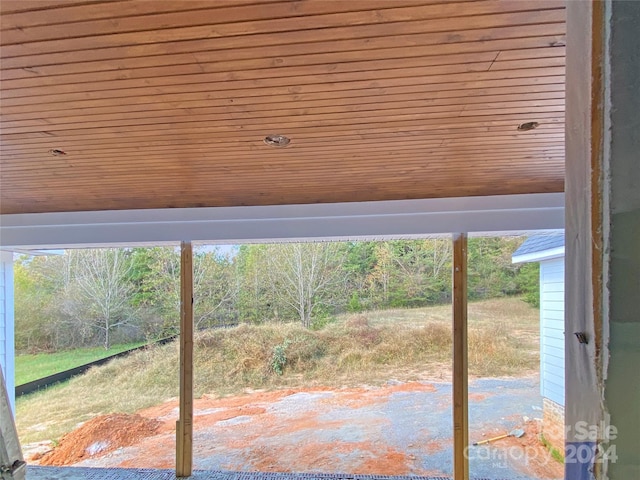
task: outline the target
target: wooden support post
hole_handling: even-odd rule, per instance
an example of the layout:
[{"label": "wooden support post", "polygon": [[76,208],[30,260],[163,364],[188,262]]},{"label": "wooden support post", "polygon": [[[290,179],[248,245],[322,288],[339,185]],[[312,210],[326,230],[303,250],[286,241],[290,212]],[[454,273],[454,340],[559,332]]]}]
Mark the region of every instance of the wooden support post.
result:
[{"label": "wooden support post", "polygon": [[176,477],[190,477],[192,472],[193,406],[193,255],[191,242],[181,242],[181,281],[180,336],[180,388],[179,419],[176,426]]},{"label": "wooden support post", "polygon": [[468,446],[468,384],[467,323],[467,236],[465,232],[461,234],[454,234],[453,241],[453,396],[454,476],[454,480],[469,480],[469,465],[467,452]]}]

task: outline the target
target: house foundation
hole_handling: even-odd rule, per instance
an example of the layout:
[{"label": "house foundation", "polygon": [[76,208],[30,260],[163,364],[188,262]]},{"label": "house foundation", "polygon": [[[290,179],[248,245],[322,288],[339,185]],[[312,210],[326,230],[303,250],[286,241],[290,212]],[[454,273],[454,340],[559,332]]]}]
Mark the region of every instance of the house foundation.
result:
[{"label": "house foundation", "polygon": [[546,443],[560,452],[563,452],[565,439],[564,428],[564,406],[561,405],[547,398],[543,398],[543,413],[542,434]]}]

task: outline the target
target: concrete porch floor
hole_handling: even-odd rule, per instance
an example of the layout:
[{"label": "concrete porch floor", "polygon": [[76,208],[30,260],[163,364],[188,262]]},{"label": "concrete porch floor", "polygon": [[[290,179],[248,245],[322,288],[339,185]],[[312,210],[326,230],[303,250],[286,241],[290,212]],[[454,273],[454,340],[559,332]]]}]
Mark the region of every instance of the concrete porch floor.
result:
[{"label": "concrete porch floor", "polygon": [[[176,480],[174,470],[144,469],[100,468],[72,467],[54,467],[28,466],[26,480]],[[290,473],[257,472],[194,471],[190,478],[194,480],[450,480],[450,477],[402,476],[336,474]],[[474,476],[472,480],[491,480],[485,477],[480,478]]]}]

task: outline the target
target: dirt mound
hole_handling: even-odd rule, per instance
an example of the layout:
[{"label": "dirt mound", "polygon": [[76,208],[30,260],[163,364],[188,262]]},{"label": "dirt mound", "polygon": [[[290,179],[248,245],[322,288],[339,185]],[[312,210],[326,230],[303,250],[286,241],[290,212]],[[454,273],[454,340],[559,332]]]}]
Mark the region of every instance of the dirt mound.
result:
[{"label": "dirt mound", "polygon": [[118,414],[110,414],[97,417],[83,424],[78,428],[64,436],[57,447],[43,456],[39,461],[40,465],[62,466],[70,465],[97,455],[103,455],[118,448],[133,445],[143,438],[156,434],[161,424],[158,420],[147,418],[140,415]]}]

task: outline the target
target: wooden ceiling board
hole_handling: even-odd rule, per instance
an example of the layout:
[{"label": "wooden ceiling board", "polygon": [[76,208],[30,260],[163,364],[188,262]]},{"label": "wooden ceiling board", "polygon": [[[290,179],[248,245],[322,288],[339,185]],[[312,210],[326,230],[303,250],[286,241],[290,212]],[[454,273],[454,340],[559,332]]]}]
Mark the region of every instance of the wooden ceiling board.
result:
[{"label": "wooden ceiling board", "polygon": [[[464,128],[461,134],[457,128],[439,129],[431,132],[416,130],[391,131],[388,129],[368,132],[357,135],[333,135],[330,144],[325,140],[326,135],[306,135],[298,137],[300,145],[304,145],[308,150],[321,148],[325,150],[338,149],[359,144],[362,149],[365,143],[382,138],[389,133],[393,134],[393,145],[401,144],[409,146],[415,143],[425,143],[448,146],[452,144],[477,145],[506,145],[521,144],[523,141],[535,145],[547,145],[563,141],[565,127],[561,126],[545,127],[542,135],[531,134],[523,138],[508,132],[501,132],[497,130],[505,130],[503,126],[485,127],[472,126]],[[227,152],[231,149],[256,149],[266,155],[269,151],[264,151],[263,144],[255,139],[255,134],[250,133],[231,141],[212,142],[212,135],[202,134],[198,136],[190,135],[188,139],[168,139],[162,136],[124,142],[119,142],[115,145],[107,139],[99,143],[92,143],[88,146],[81,143],[71,145],[73,154],[89,159],[93,156],[110,155],[122,152],[137,152],[141,155],[156,150],[174,150],[177,146],[182,150],[200,149],[213,153],[220,151]],[[26,155],[25,161],[35,154],[39,155],[43,154],[43,144],[26,149],[5,149],[3,156]],[[95,151],[94,146],[108,143],[109,149]],[[446,134],[446,140],[441,139]]]},{"label": "wooden ceiling board", "polygon": [[85,7],[89,5],[94,6],[101,3],[104,3],[104,0],[31,0],[27,1],[21,0],[3,0],[0,3],[0,11],[3,15],[18,12],[28,12],[47,10],[71,6],[81,6]]},{"label": "wooden ceiling board", "polygon": [[[564,48],[538,49],[531,47],[543,42],[553,42],[553,37],[548,36],[534,39],[505,39],[466,44],[461,48],[457,45],[445,45],[441,47],[427,46],[415,46],[410,49],[404,47],[380,49],[369,55],[369,63],[375,61],[382,62],[377,69],[394,68],[393,64],[386,66],[384,62],[401,61],[409,66],[412,61],[417,65],[424,65],[427,60],[429,65],[441,65],[478,62],[484,56],[493,55],[491,61],[504,62],[508,61],[504,54],[510,49],[514,53],[508,57],[513,61],[554,57],[560,59],[564,59]],[[285,60],[278,58],[267,58],[223,61],[219,55],[204,55],[198,54],[195,58],[199,63],[194,65],[194,54],[189,65],[173,64],[171,72],[173,76],[200,73],[226,72],[264,69],[272,71],[274,66],[279,66],[277,72],[282,76],[298,74],[299,69],[314,67],[322,71],[326,70],[326,62],[329,60],[342,67],[343,71],[355,71],[367,67],[367,63],[361,61],[364,51],[350,51],[330,54],[307,54],[291,56]],[[145,67],[139,65],[134,68],[92,72],[66,73],[58,75],[43,72],[53,68],[37,67],[38,75],[48,75],[44,78],[34,78],[34,73],[21,69],[17,70],[23,78],[10,79],[4,71],[2,78],[5,90],[20,89],[36,86],[88,83],[110,81],[131,80],[166,74],[166,66],[154,67]],[[457,53],[464,49],[470,53]],[[64,72],[67,68],[60,68],[58,72]]]},{"label": "wooden ceiling board", "polygon": [[[12,26],[6,25],[12,21],[10,16],[3,22],[2,29],[7,45],[103,35],[112,35],[114,25],[117,21],[118,35],[133,32],[150,32],[199,25],[209,28],[214,25],[234,24],[252,21],[270,20],[270,28],[279,28],[297,18],[306,21],[305,17],[323,15],[321,22],[330,22],[341,13],[363,12],[358,18],[340,15],[341,21],[364,23],[372,16],[383,10],[393,9],[385,14],[389,21],[406,18],[424,10],[429,3],[438,6],[438,0],[375,0],[376,11],[371,11],[371,4],[363,1],[349,2],[294,2],[286,0],[211,1],[191,1],[187,2],[172,2],[172,4],[149,2],[128,3],[120,4],[129,7],[118,13],[118,17],[111,16],[105,19],[91,20],[86,17],[86,9],[76,9],[68,11],[47,12],[52,21],[36,26],[30,26],[27,33],[24,25],[20,24],[20,19],[12,19],[19,24]],[[105,15],[113,11],[113,6],[106,5]],[[90,11],[94,14],[98,9],[93,5]],[[404,10],[398,7],[415,7],[411,10]],[[446,11],[438,10],[438,14],[447,15]],[[126,9],[131,13],[125,15]]]},{"label": "wooden ceiling board", "polygon": [[[378,71],[441,66],[459,66],[459,70],[466,64],[470,70],[474,64],[489,61],[493,62],[492,69],[519,69],[563,65],[564,60],[563,49],[559,48],[555,53],[553,48],[546,57],[541,58],[539,52],[534,52],[535,58],[522,58],[515,60],[502,60],[498,58],[501,50],[459,54],[437,55],[425,55],[433,49],[426,50],[424,55],[416,57],[385,59],[375,58],[373,60],[341,62],[329,64],[306,64],[299,66],[279,66],[274,69],[272,61],[258,65],[256,61],[251,61],[252,65],[242,62],[244,69],[220,62],[216,63],[215,67],[205,67],[198,64],[176,66],[172,69],[150,69],[151,77],[145,77],[145,68],[136,73],[140,78],[132,78],[132,74],[117,75],[113,72],[97,72],[67,76],[53,76],[39,82],[35,78],[3,80],[2,98],[16,98],[36,95],[43,86],[51,87],[48,95],[69,92],[83,84],[88,91],[97,90],[107,90],[198,83],[210,83],[220,81],[303,76],[326,74],[342,74],[356,72]],[[144,82],[153,77],[153,82]]]},{"label": "wooden ceiling board", "polygon": [[[438,2],[414,7],[374,8],[377,3],[365,2],[324,1],[298,2],[294,1],[283,2],[284,10],[279,17],[272,15],[273,5],[233,7],[226,9],[211,8],[203,11],[187,12],[176,20],[177,13],[159,15],[155,22],[157,29],[149,29],[147,16],[136,18],[136,26],[124,26],[124,32],[119,30],[122,22],[104,22],[110,29],[97,35],[91,30],[96,27],[88,21],[86,32],[82,32],[82,23],[73,22],[73,29],[62,29],[59,24],[48,27],[59,32],[46,40],[10,38],[3,46],[2,59],[21,55],[64,52],[88,49],[170,42],[207,38],[218,46],[227,45],[229,49],[255,45],[256,35],[268,36],[266,44],[298,43],[307,41],[361,37],[379,37],[381,33],[388,35],[478,28],[491,22],[492,15],[513,24],[527,24],[527,14],[532,11],[547,11],[548,21],[553,19],[557,22],[558,15],[563,9],[563,3],[556,0],[538,0],[534,2],[524,2],[517,0],[485,0],[454,2]],[[298,12],[303,5],[315,6],[316,14],[323,10],[329,13],[299,16]],[[367,10],[353,7],[342,13],[331,13],[340,5],[367,6]],[[5,32],[28,35],[28,31],[19,27]],[[175,28],[173,21],[185,26]],[[260,13],[265,13],[266,19],[260,18]],[[226,38],[226,42],[216,40]],[[76,36],[76,30],[82,33]]]},{"label": "wooden ceiling board", "polygon": [[[37,0],[3,0],[0,5],[0,11],[4,16],[0,25],[0,30],[24,29],[24,28],[50,25],[86,22],[101,19],[127,19],[127,17],[194,10],[202,10],[233,6],[276,3],[280,0],[215,0],[215,4],[210,0],[189,0],[188,4],[171,0],[159,0],[134,2],[123,0],[100,1],[92,2],[90,10],[86,8],[87,2],[74,2],[70,1],[52,2],[49,8],[28,8],[39,3]],[[33,35],[28,38],[32,41],[38,36]],[[113,6],[117,2],[117,11]]]},{"label": "wooden ceiling board", "polygon": [[[278,103],[249,103],[241,104],[236,100],[233,104],[207,107],[197,103],[190,105],[181,105],[168,110],[164,104],[145,105],[143,110],[124,106],[90,111],[84,109],[82,113],[75,112],[29,112],[21,114],[4,114],[2,126],[12,128],[48,125],[50,130],[60,129],[64,125],[77,123],[84,124],[89,119],[94,122],[103,121],[137,121],[138,119],[155,118],[160,115],[167,117],[193,116],[208,114],[243,113],[252,112],[256,115],[266,111],[281,115],[294,109],[299,105],[298,110],[314,107],[315,113],[324,113],[344,111],[361,112],[397,108],[463,104],[468,105],[498,102],[532,102],[536,105],[545,100],[564,100],[564,85],[556,85],[560,90],[549,88],[541,92],[536,92],[530,87],[523,88],[520,93],[472,96],[462,90],[459,95],[446,98],[436,98],[416,100],[413,94],[385,95],[381,102],[379,96],[371,97],[354,97],[348,105],[338,100],[312,100],[304,103],[291,101],[291,108],[284,107]],[[57,118],[56,125],[49,124],[47,118]]]},{"label": "wooden ceiling board", "polygon": [[[383,59],[455,54],[498,50],[502,60],[509,50],[524,48],[520,57],[511,54],[508,58],[531,58],[537,56],[564,55],[564,48],[548,49],[549,44],[556,42],[563,29],[561,25],[551,23],[543,32],[530,26],[474,30],[476,40],[455,43],[437,43],[447,40],[447,34],[425,35],[427,39],[417,39],[413,36],[386,37],[382,39],[365,39],[358,41],[342,40],[336,47],[336,42],[325,42],[297,45],[267,46],[250,49],[220,50],[135,57],[102,61],[49,64],[40,64],[36,67],[31,66],[6,68],[1,72],[3,81],[33,78],[35,74],[46,77],[52,84],[68,82],[77,83],[76,73],[117,72],[124,78],[130,78],[135,74],[154,73],[153,68],[193,64],[196,59],[203,69],[219,68],[226,61],[226,68],[263,67],[322,64],[328,60],[342,62],[362,59],[363,51],[368,51],[369,56]],[[377,40],[383,47],[370,51],[373,40]],[[486,39],[481,42],[477,40],[482,38]],[[24,57],[13,57],[20,60]]]},{"label": "wooden ceiling board", "polygon": [[[432,155],[436,153],[447,155],[451,161],[469,154],[475,154],[474,158],[478,158],[486,153],[477,153],[478,145],[462,143],[445,145],[438,144],[434,142],[414,142],[401,146],[387,146],[381,145],[375,153],[349,154],[350,159],[362,157],[369,158],[394,155],[393,159],[387,163],[391,163],[403,155],[415,155],[415,150],[420,149],[423,156],[417,161],[422,161],[426,155]],[[111,154],[105,154],[96,158],[112,159],[108,168],[115,169],[118,164],[132,165],[128,159],[144,160],[145,156],[149,164],[153,158],[165,158],[172,161],[175,157],[176,149],[152,150],[145,149],[145,151],[116,151]],[[518,153],[533,151],[562,153],[563,147],[561,140],[548,144],[543,147],[532,143],[512,142],[508,145],[496,143],[499,147],[499,154],[493,153],[488,154],[495,157],[504,156],[510,157]],[[313,158],[332,160],[338,153],[348,148],[357,150],[358,144],[343,145],[337,145],[332,149],[327,149],[320,155],[309,149],[296,149],[287,165],[293,165],[297,158],[299,162],[306,163],[305,157],[313,156]],[[3,170],[3,174],[8,175],[15,171],[21,171],[29,169],[38,170],[40,162],[36,163],[28,161],[26,156],[11,155],[11,159],[22,158],[21,164]],[[93,163],[93,157],[88,157],[84,160],[78,160],[70,161],[58,158],[54,158],[45,162],[49,166],[57,165],[62,166],[71,164],[75,168],[86,166],[91,167]],[[179,148],[181,156],[205,156],[200,161],[204,163],[210,162],[207,158],[212,152],[210,148]],[[245,158],[251,158],[260,145],[256,145],[242,156],[234,155],[232,161]],[[281,155],[275,154],[263,154],[263,161],[270,159],[278,160]],[[365,147],[367,143],[361,142],[361,150]],[[77,156],[81,156],[82,152],[74,152]],[[219,162],[215,165],[221,165],[227,162]],[[314,150],[323,146],[318,144]]]},{"label": "wooden ceiling board", "polygon": [[[362,118],[356,119],[355,123],[349,119],[307,123],[293,119],[277,122],[277,129],[285,129],[292,136],[299,138],[306,136],[331,138],[349,131],[356,135],[377,134],[397,134],[407,130],[436,130],[448,128],[456,128],[460,130],[476,126],[487,127],[502,125],[505,131],[515,130],[524,118],[522,114],[496,114],[489,116],[451,116],[446,112],[427,114],[419,114],[411,117],[378,119]],[[250,124],[245,121],[230,121],[225,124],[213,125],[204,125],[200,122],[185,122],[165,123],[161,125],[139,125],[124,127],[100,128],[66,131],[51,133],[47,132],[19,133],[10,135],[12,141],[30,141],[44,146],[76,140],[86,139],[89,135],[95,144],[99,143],[107,146],[122,142],[123,137],[133,140],[142,141],[146,138],[155,138],[168,135],[184,135],[190,138],[195,134],[209,135],[211,144],[218,144],[238,135],[248,135],[261,138],[275,131],[271,126],[257,120]],[[558,106],[555,112],[535,112],[535,118],[543,122],[558,123],[562,108]]]},{"label": "wooden ceiling board", "polygon": [[[317,101],[313,107],[304,103],[296,102],[289,108],[276,104],[236,105],[206,107],[202,105],[169,110],[149,110],[104,114],[86,115],[76,111],[67,112],[67,116],[47,114],[24,120],[18,120],[14,118],[6,119],[2,124],[3,128],[12,129],[11,133],[37,132],[45,128],[50,132],[58,130],[71,130],[84,127],[87,120],[91,120],[98,127],[117,125],[153,123],[164,123],[168,117],[176,121],[185,120],[190,121],[207,120],[206,116],[234,115],[236,119],[264,118],[265,113],[273,117],[282,117],[322,115],[337,113],[359,115],[366,112],[388,115],[398,110],[406,112],[414,111],[420,113],[457,111],[464,107],[466,111],[502,107],[516,106],[526,107],[531,106],[540,107],[548,105],[561,105],[565,102],[561,92],[548,92],[543,94],[533,94],[482,96],[436,99],[411,100],[412,95],[396,96],[394,100],[376,103],[360,103],[360,99],[347,107],[335,102]],[[52,124],[52,119],[58,119],[57,124]]]},{"label": "wooden ceiling board", "polygon": [[[34,0],[30,2],[0,1],[0,79],[0,213],[20,213],[117,209],[317,203],[549,192],[563,191],[564,157],[564,5],[562,1],[472,0],[335,0],[120,1],[100,2]],[[287,148],[272,148],[262,143],[266,134],[285,134],[293,140]],[[521,133],[515,127],[530,120],[541,123],[538,129]],[[65,154],[53,157],[51,149],[63,150]]]},{"label": "wooden ceiling board", "polygon": [[[202,108],[230,108],[234,107],[258,109],[262,108],[271,109],[275,106],[305,104],[310,106],[345,105],[364,103],[385,103],[408,98],[421,98],[428,92],[427,101],[431,100],[435,102],[442,99],[463,97],[471,101],[475,98],[491,95],[523,94],[530,93],[559,92],[564,96],[564,76],[530,78],[502,79],[489,82],[454,82],[442,85],[416,85],[382,88],[359,89],[350,91],[348,98],[342,91],[324,92],[321,100],[314,94],[303,94],[295,93],[265,96],[238,96],[236,91],[232,98],[225,98],[221,93],[209,94],[205,92],[178,94],[163,96],[141,96],[129,98],[126,104],[115,105],[110,100],[78,100],[73,103],[83,114],[90,115],[102,113],[118,113],[123,114],[175,108],[185,109]],[[2,119],[7,121],[23,119],[44,119],[51,116],[63,119],[76,114],[65,101],[45,104],[9,106],[3,105]]]},{"label": "wooden ceiling board", "polygon": [[[127,56],[122,58],[120,48],[104,48],[97,51],[75,51],[72,58],[66,53],[41,54],[3,59],[3,75],[10,73],[17,74],[10,69],[18,69],[18,73],[23,72],[27,77],[37,73],[48,76],[47,66],[54,69],[53,74],[124,69],[135,65],[139,62],[140,67],[192,63],[195,58],[210,62],[212,54],[216,60],[263,58],[279,58],[285,63],[290,55],[326,53],[430,45],[442,48],[446,45],[456,44],[462,53],[469,47],[475,51],[493,39],[510,39],[528,38],[532,41],[538,40],[543,47],[557,42],[562,43],[565,29],[562,12],[555,11],[532,12],[528,18],[533,24],[527,25],[509,26],[510,17],[506,18],[502,15],[484,16],[484,26],[472,30],[455,32],[439,31],[428,33],[402,33],[392,36],[352,38],[325,41],[306,38],[303,44],[264,44],[272,41],[269,36],[258,37],[258,45],[230,48],[231,42],[223,38],[215,39],[215,44],[210,40],[192,40],[170,43],[148,44],[127,47]],[[319,37],[317,32],[309,31],[307,36]],[[234,37],[236,43],[248,40],[241,37]],[[544,36],[555,36],[550,42]],[[548,23],[550,15],[556,22]]]},{"label": "wooden ceiling board", "polygon": [[[367,124],[382,123],[410,120],[426,120],[436,118],[492,116],[521,113],[527,115],[531,110],[533,102],[537,112],[562,112],[564,108],[564,100],[534,101],[528,104],[521,102],[506,102],[502,105],[475,105],[470,109],[462,105],[427,107],[416,106],[383,110],[385,115],[380,115],[381,110],[308,114],[303,110],[287,115],[286,113],[271,116],[272,121],[278,119],[280,128],[289,128],[312,125],[325,126],[329,123],[340,127],[362,124],[362,115],[372,115]],[[257,113],[235,114],[232,121],[218,121],[220,114],[191,116],[185,115],[172,117],[172,122],[167,124],[167,119],[162,117],[116,121],[108,121],[96,122],[94,129],[84,128],[82,123],[65,124],[54,127],[41,123],[39,125],[15,128],[5,128],[6,135],[30,132],[38,132],[44,128],[52,135],[68,133],[72,134],[99,133],[116,130],[120,131],[124,126],[140,127],[146,130],[188,128],[203,122],[212,127],[224,127],[233,126],[251,128],[267,128]],[[292,116],[304,116],[304,121],[290,122]],[[381,116],[378,121],[374,116]]]}]

